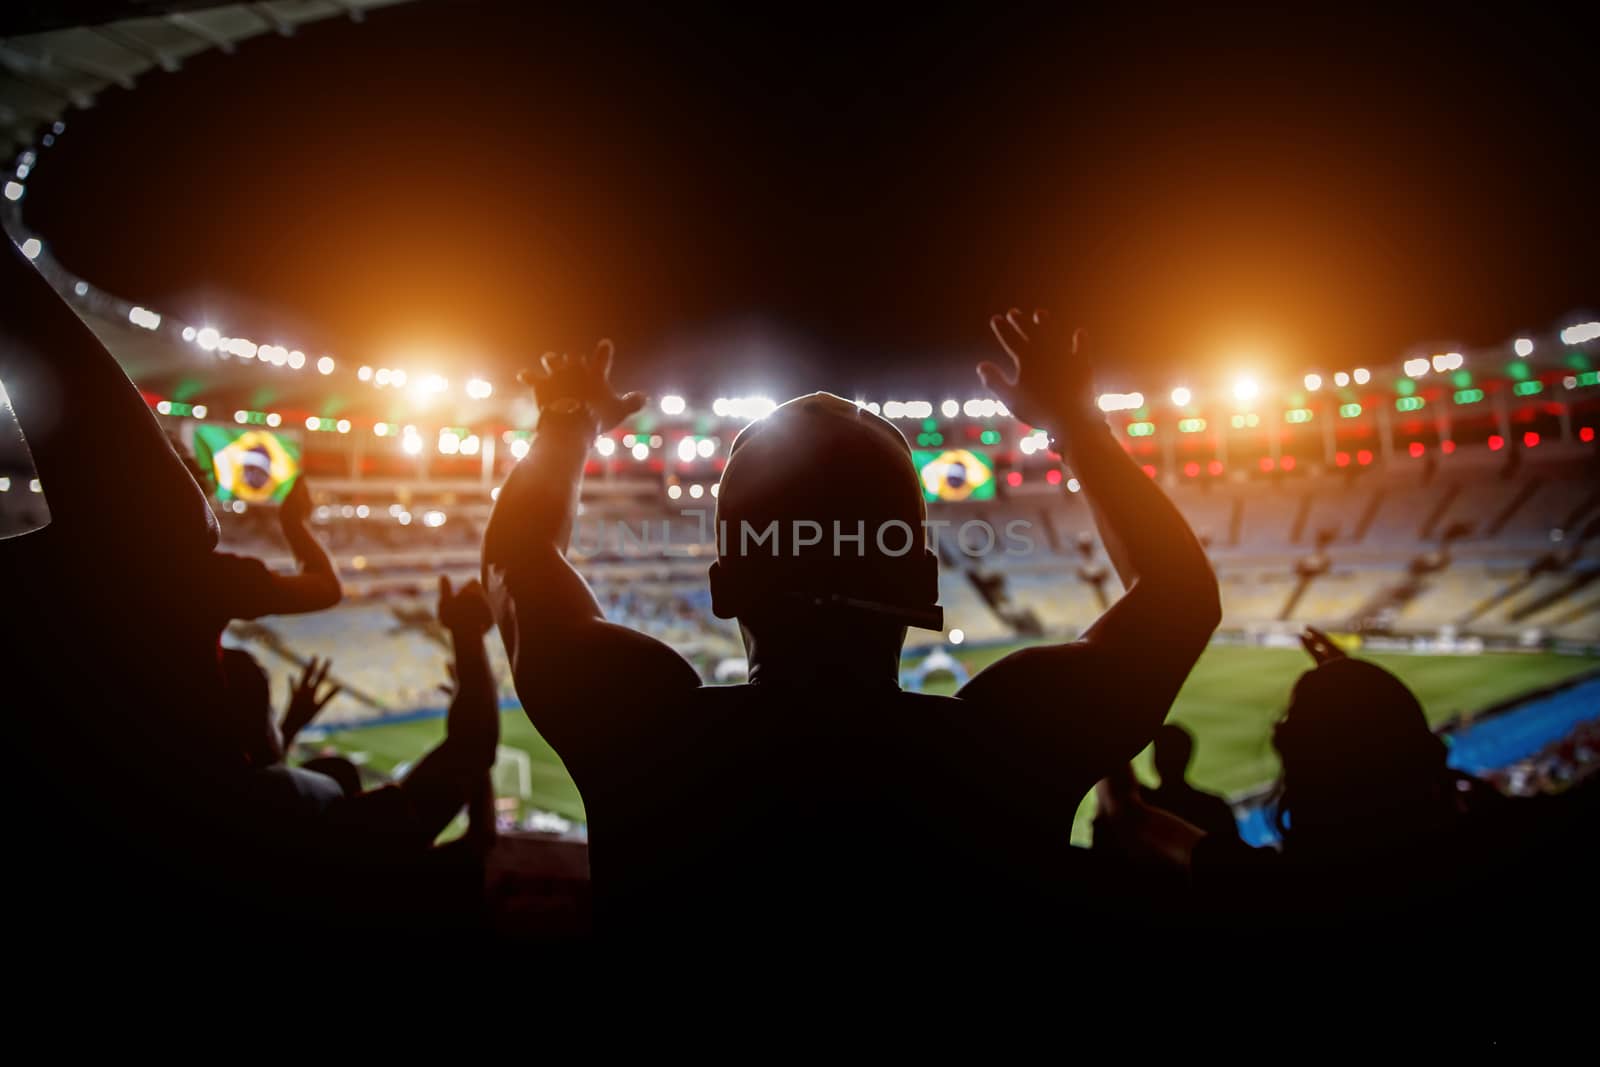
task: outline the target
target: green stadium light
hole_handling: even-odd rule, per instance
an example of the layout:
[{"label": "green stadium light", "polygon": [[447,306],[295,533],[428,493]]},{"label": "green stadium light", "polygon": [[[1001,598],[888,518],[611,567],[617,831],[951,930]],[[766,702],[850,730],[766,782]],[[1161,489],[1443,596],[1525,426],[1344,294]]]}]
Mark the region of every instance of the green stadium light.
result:
[{"label": "green stadium light", "polygon": [[1000,432],[990,429],[982,432],[980,439],[981,443],[988,445],[995,445],[1000,443]]},{"label": "green stadium light", "polygon": [[1593,371],[1591,370],[1577,375],[1577,383],[1579,387],[1585,387],[1600,384],[1600,371]]},{"label": "green stadium light", "polygon": [[1459,405],[1473,404],[1483,400],[1485,395],[1483,389],[1469,388],[1457,391],[1454,395],[1454,402]]},{"label": "green stadium light", "polygon": [[1537,380],[1517,382],[1513,388],[1514,394],[1518,396],[1527,396],[1539,394],[1543,391],[1543,383]]},{"label": "green stadium light", "polygon": [[1186,418],[1179,421],[1178,428],[1181,433],[1194,433],[1203,432],[1206,428],[1207,424],[1205,419],[1201,418]]},{"label": "green stadium light", "polygon": [[1425,406],[1425,399],[1415,396],[1399,397],[1395,402],[1396,410],[1402,412],[1412,412],[1420,410]]},{"label": "green stadium light", "polygon": [[1143,437],[1153,435],[1155,428],[1152,422],[1144,421],[1130,423],[1127,427],[1127,432],[1130,437]]},{"label": "green stadium light", "polygon": [[1574,350],[1569,350],[1565,358],[1566,365],[1571,368],[1577,370],[1586,370],[1590,369],[1592,365],[1588,357],[1585,353]]},{"label": "green stadium light", "polygon": [[1259,416],[1255,413],[1249,413],[1245,414],[1236,414],[1231,417],[1231,425],[1236,429],[1253,428],[1259,425]]},{"label": "green stadium light", "polygon": [[923,419],[922,428],[925,432],[931,433],[937,431],[937,422],[934,418]]},{"label": "green stadium light", "polygon": [[1352,402],[1341,405],[1339,409],[1339,416],[1347,419],[1359,417],[1362,412],[1361,404]]},{"label": "green stadium light", "polygon": [[1417,386],[1415,381],[1409,378],[1401,378],[1396,383],[1396,392],[1403,396],[1409,396],[1415,393]]},{"label": "green stadium light", "polygon": [[1459,389],[1464,389],[1469,388],[1472,384],[1472,376],[1470,372],[1461,370],[1454,373],[1452,380],[1454,385]]},{"label": "green stadium light", "polygon": [[1313,413],[1310,409],[1304,408],[1296,408],[1285,411],[1285,421],[1294,424],[1305,423],[1311,421],[1313,417]]},{"label": "green stadium light", "polygon": [[1528,380],[1531,376],[1531,371],[1526,363],[1518,362],[1507,365],[1506,372],[1511,378],[1519,380]]}]

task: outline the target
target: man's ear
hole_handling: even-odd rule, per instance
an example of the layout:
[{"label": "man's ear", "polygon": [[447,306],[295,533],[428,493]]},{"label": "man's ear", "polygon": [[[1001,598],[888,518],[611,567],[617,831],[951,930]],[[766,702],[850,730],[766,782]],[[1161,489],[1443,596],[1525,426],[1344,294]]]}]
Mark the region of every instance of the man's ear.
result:
[{"label": "man's ear", "polygon": [[721,566],[720,562],[712,562],[708,570],[708,576],[714,617],[725,619],[735,619],[738,611],[733,579],[731,575]]}]

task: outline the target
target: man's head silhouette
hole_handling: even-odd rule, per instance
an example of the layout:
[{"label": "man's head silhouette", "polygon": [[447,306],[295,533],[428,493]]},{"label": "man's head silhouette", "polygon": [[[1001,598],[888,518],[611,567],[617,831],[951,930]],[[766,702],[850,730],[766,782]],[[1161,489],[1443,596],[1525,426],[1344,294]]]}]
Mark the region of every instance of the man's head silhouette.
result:
[{"label": "man's head silhouette", "polygon": [[889,422],[838,396],[816,393],[789,401],[744,429],[734,441],[719,489],[717,512],[718,560],[710,572],[713,608],[718,617],[739,619],[747,630],[886,629],[900,631],[909,624],[940,630],[943,616],[937,606],[937,560],[926,546],[923,523],[927,515],[922,489],[906,440]]},{"label": "man's head silhouette", "polygon": [[1188,768],[1192,759],[1194,743],[1192,735],[1180,725],[1168,723],[1161,727],[1153,741],[1153,761],[1162,786],[1179,786],[1184,784]]}]

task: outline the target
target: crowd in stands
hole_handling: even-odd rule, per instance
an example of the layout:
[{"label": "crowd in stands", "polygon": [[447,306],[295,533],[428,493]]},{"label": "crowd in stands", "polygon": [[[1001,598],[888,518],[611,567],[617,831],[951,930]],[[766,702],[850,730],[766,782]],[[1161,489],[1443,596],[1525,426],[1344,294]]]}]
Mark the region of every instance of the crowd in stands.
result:
[{"label": "crowd in stands", "polygon": [[[637,583],[590,588],[567,557],[588,445],[644,402],[611,389],[609,343],[580,359],[551,354],[524,376],[542,411],[532,450],[510,474],[482,531],[479,577],[439,575],[432,609],[372,619],[373,640],[401,638],[414,653],[331,665],[313,658],[315,620],[342,598],[341,577],[316,535],[304,481],[261,530],[297,560],[293,575],[217,549],[217,524],[202,491],[123,373],[14,248],[2,268],[23,312],[5,322],[0,368],[48,495],[51,524],[5,543],[7,688],[22,715],[23,773],[12,783],[39,813],[18,846],[38,859],[35,903],[121,930],[149,919],[213,929],[247,912],[257,937],[280,917],[298,924],[489,934],[521,907],[513,890],[483,891],[497,835],[490,786],[502,692],[511,691],[575,777],[588,811],[593,934],[604,941],[752,939],[765,944],[851,938],[864,947],[907,937],[997,941],[1216,932],[1414,935],[1417,925],[1524,899],[1531,881],[1557,910],[1583,891],[1596,745],[1592,726],[1511,774],[1504,792],[1452,769],[1413,696],[1398,679],[1307,630],[1308,664],[1271,739],[1284,767],[1275,806],[1282,850],[1245,846],[1225,804],[1184,782],[1194,741],[1164,719],[1225,612],[1213,563],[1182,513],[1112,437],[1092,401],[1085,339],[1038,313],[994,316],[1000,361],[979,367],[984,384],[1030,425],[1044,427],[1080,485],[1106,559],[1079,552],[1099,615],[1076,640],[1045,640],[985,667],[949,698],[902,691],[898,671],[908,629],[943,631],[941,606],[971,592],[925,545],[894,552],[871,533],[849,549],[789,532],[800,520],[914,530],[927,511],[905,439],[891,423],[827,393],[796,398],[748,427],[734,444],[721,484],[718,517],[794,539],[779,552],[719,551],[706,590]],[[399,658],[429,665],[389,687],[444,686],[450,703],[444,740],[397,782],[371,788],[350,763],[320,755],[297,764],[295,741],[343,687],[376,689]],[[677,648],[737,630],[748,658],[747,683],[715,687]],[[71,381],[74,401],[122,444],[114,470],[40,405]],[[308,621],[271,679],[257,652],[272,648],[274,619]],[[1069,845],[1071,815],[1090,790],[1100,798],[1093,849]],[[126,623],[87,648],[82,619],[111,603]],[[95,871],[138,871],[137,887],[108,902]],[[1154,741],[1159,787],[1139,787],[1129,762]],[[464,810],[469,831],[446,846],[434,842]],[[1524,796],[1532,779],[1560,784],[1559,795]],[[854,472],[846,483],[813,476],[840,467]],[[1125,592],[1101,602],[1113,575]]]}]

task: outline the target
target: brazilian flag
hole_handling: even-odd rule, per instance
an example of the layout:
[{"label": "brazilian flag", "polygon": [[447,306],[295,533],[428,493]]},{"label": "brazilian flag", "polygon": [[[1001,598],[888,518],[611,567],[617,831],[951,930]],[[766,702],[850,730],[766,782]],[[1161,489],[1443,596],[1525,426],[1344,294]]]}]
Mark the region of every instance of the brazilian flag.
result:
[{"label": "brazilian flag", "polygon": [[300,470],[300,450],[298,444],[267,430],[254,428],[240,429],[204,425],[194,428],[194,451],[199,465],[214,472],[217,500],[224,502],[239,500],[249,503],[280,503],[287,494]]},{"label": "brazilian flag", "polygon": [[986,455],[964,448],[954,448],[941,451],[912,450],[913,460],[918,470],[926,501],[992,500],[996,494],[996,480],[992,464]]}]

